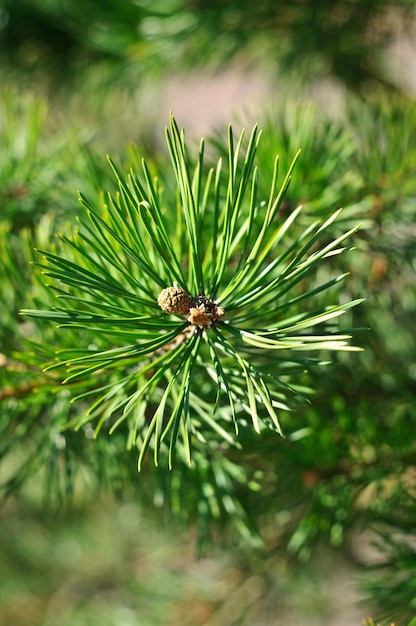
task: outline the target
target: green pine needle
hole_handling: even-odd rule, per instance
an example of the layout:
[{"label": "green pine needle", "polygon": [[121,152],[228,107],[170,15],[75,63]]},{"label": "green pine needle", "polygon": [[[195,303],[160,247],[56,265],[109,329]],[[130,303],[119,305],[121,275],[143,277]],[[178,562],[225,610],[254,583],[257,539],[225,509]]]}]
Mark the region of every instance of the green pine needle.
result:
[{"label": "green pine needle", "polygon": [[48,368],[65,368],[64,383],[76,385],[78,402],[90,404],[71,425],[78,429],[88,421],[96,422],[95,435],[106,425],[110,433],[126,425],[128,446],[139,447],[139,470],[150,448],[157,466],[161,454],[166,454],[171,468],[177,452],[191,465],[193,439],[218,436],[225,447],[238,446],[239,428],[248,415],[256,433],[268,428],[280,433],[279,412],[290,408],[290,397],[297,393],[290,387],[289,366],[306,369],[312,361],[311,352],[358,350],[350,344],[351,334],[339,331],[334,321],[362,300],[329,305],[323,295],[344,280],[348,274],[316,280],[317,269],[348,249],[345,242],[355,233],[356,227],[332,240],[330,230],[339,210],[325,221],[300,227],[297,221],[300,208],[282,218],[279,209],[299,155],[299,151],[279,187],[277,158],[268,198],[258,198],[258,174],[255,163],[260,134],[255,126],[246,144],[243,132],[236,143],[229,127],[227,165],[220,159],[214,168],[205,168],[203,140],[195,164],[189,155],[184,136],[172,116],[166,137],[177,189],[177,198],[168,197],[143,160],[141,173],[131,172],[127,181],[112,161],[108,160],[118,182],[118,194],[108,194],[102,207],[94,207],[83,195],[79,196],[86,213],[74,237],[62,237],[66,255],[44,251],[40,269],[51,282],[50,289],[59,305],[49,310],[23,310],[23,314],[56,322],[63,330],[70,329],[80,338],[75,347],[58,350]]}]

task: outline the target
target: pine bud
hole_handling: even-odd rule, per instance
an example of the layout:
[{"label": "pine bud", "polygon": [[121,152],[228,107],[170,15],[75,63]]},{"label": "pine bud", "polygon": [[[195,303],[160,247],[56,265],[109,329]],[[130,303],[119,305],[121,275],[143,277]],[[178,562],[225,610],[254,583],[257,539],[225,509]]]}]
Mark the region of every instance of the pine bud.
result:
[{"label": "pine bud", "polygon": [[187,321],[196,326],[202,329],[202,328],[211,326],[215,322],[217,322],[223,318],[225,314],[224,308],[218,306],[211,301],[207,300],[206,303],[203,302],[189,309],[189,314],[187,318]]},{"label": "pine bud", "polygon": [[190,308],[189,313],[187,320],[188,321],[195,326],[202,328],[212,325],[212,318],[209,312],[208,312],[203,304],[199,305],[199,306]]}]

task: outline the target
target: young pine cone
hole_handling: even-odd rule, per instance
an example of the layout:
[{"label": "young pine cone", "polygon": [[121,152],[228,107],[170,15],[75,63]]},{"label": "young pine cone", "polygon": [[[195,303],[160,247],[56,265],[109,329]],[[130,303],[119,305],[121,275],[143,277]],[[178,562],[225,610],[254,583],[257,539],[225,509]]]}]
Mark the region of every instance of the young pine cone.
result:
[{"label": "young pine cone", "polygon": [[180,288],[176,287],[167,287],[158,295],[158,304],[164,312],[174,314],[184,314],[188,313],[192,304],[192,298],[187,292]]}]

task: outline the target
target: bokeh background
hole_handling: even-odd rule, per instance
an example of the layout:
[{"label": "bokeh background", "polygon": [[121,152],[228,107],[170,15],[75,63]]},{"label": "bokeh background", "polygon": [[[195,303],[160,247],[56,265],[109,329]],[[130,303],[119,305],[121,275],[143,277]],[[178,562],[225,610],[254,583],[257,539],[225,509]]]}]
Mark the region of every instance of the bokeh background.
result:
[{"label": "bokeh background", "polygon": [[[414,330],[416,307],[416,3],[412,0],[234,0],[227,2],[208,0],[0,0],[0,226],[1,248],[0,447],[2,502],[0,513],[0,626],[175,626],[267,626],[358,626],[370,615],[384,624],[410,625],[416,613],[416,455],[416,343]],[[70,410],[68,397],[49,388],[24,346],[25,326],[17,311],[42,290],[31,280],[32,247],[47,247],[59,228],[73,229],[78,208],[76,190],[95,197],[113,185],[104,155],[134,164],[138,152],[162,167],[165,161],[164,130],[171,110],[195,146],[201,135],[211,138],[213,147],[222,145],[229,121],[239,128],[258,122],[265,132],[258,157],[260,170],[271,175],[274,154],[280,153],[284,169],[300,146],[303,151],[287,200],[287,210],[302,201],[310,216],[345,206],[347,218],[364,222],[355,254],[349,257],[348,297],[366,297],[367,303],[355,312],[350,324],[363,329],[358,340],[366,352],[340,360],[335,368],[313,382],[316,392],[311,406],[296,413],[294,430],[303,428],[313,436],[266,442],[235,462],[252,468],[255,481],[249,494],[241,483],[236,491],[263,538],[235,536],[220,513],[203,537],[193,514],[197,502],[189,485],[189,502],[164,509],[160,480],[136,473],[136,459],[117,438],[92,441],[87,432],[62,434],[56,424]],[[52,329],[42,340],[54,342]]]}]

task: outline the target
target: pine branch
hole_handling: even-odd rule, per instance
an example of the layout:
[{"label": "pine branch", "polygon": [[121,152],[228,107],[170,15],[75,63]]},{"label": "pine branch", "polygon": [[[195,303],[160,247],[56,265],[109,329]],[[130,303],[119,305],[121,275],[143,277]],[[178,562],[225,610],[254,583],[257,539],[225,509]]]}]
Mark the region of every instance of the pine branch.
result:
[{"label": "pine branch", "polygon": [[[52,283],[57,306],[50,310],[23,310],[23,315],[55,321],[60,328],[85,331],[91,338],[86,344],[60,349],[47,369],[66,369],[65,383],[77,383],[80,389],[79,399],[95,396],[94,404],[72,424],[79,429],[86,420],[96,420],[96,436],[105,423],[111,433],[123,423],[128,424],[130,443],[139,447],[139,469],[150,447],[157,466],[162,452],[168,455],[168,465],[172,468],[177,447],[191,464],[192,442],[197,435],[195,416],[201,399],[213,407],[203,429],[221,431],[228,445],[236,445],[239,426],[248,414],[257,433],[270,428],[281,435],[279,412],[290,407],[290,389],[285,373],[289,362],[310,366],[313,352],[358,350],[350,344],[351,335],[337,331],[334,321],[362,300],[327,305],[323,298],[316,309],[307,303],[316,303],[315,296],[344,281],[346,274],[299,291],[299,286],[311,281],[317,267],[349,249],[344,243],[357,231],[356,226],[331,240],[328,234],[339,212],[322,222],[316,221],[303,230],[296,228],[285,247],[287,232],[294,229],[299,210],[282,220],[277,213],[288,187],[297,154],[279,188],[276,166],[266,202],[257,198],[255,157],[260,136],[255,126],[245,147],[243,132],[235,145],[231,126],[228,138],[228,169],[223,176],[222,162],[205,172],[203,140],[194,166],[188,153],[184,135],[172,116],[166,136],[176,182],[181,215],[179,226],[169,198],[164,196],[143,160],[141,176],[132,171],[127,181],[110,159],[119,187],[118,195],[107,195],[106,203],[99,209],[81,194],[86,216],[74,238],[62,237],[67,253],[43,251],[43,262],[37,264]],[[273,353],[284,353],[285,367]]]}]

